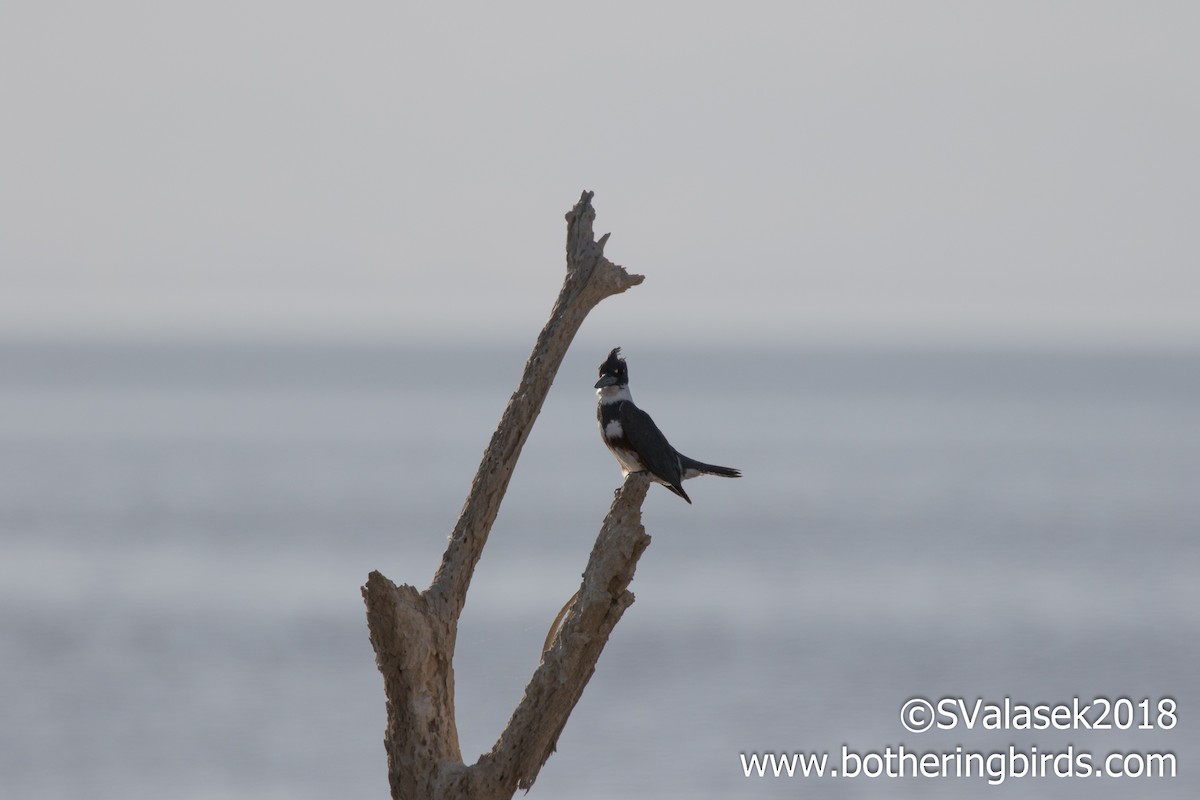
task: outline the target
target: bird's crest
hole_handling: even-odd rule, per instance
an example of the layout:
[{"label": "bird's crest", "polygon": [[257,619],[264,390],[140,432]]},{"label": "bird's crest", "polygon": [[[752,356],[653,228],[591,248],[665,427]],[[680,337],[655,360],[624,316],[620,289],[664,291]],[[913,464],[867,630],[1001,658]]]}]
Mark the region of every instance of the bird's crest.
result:
[{"label": "bird's crest", "polygon": [[621,348],[616,346],[609,354],[607,358],[599,370],[603,373],[607,372],[610,373],[617,371],[620,367],[625,365],[624,359],[619,356]]},{"label": "bird's crest", "polygon": [[620,351],[620,347],[616,347],[609,354],[607,358],[599,367],[599,374],[603,381],[606,377],[612,379],[618,384],[625,384],[628,379],[628,370],[624,359],[619,356]]}]

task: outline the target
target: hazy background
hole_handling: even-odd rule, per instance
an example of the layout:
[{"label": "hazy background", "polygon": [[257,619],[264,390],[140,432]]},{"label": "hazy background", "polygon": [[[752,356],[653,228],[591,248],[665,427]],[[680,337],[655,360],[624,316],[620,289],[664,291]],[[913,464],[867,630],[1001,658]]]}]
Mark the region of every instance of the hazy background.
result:
[{"label": "hazy background", "polygon": [[[648,280],[593,311],[568,357],[531,438],[471,590],[456,660],[460,735],[467,760],[490,747],[529,678],[550,619],[573,590],[619,474],[594,431],[594,367],[614,344],[627,350],[635,395],[685,453],[744,469],[744,480],[689,483],[695,507],[652,488],[644,516],[653,540],[632,586],[637,594],[531,797],[1195,797],[1200,491],[1200,191],[1200,9],[1189,3],[933,3],[500,5],[414,8],[392,3],[137,3],[13,5],[0,14],[0,793],[6,798],[297,798],[386,796],[383,699],[357,590],[371,568],[422,587],[431,576],[481,453],[560,285],[565,211],[591,188],[610,257]],[[853,781],[745,780],[737,754],[754,750],[870,750],[901,742],[910,748],[1174,750],[1182,776],[1172,781]],[[907,735],[896,713],[914,694],[1056,703],[1099,695],[1179,699],[1181,725],[1171,732]]]},{"label": "hazy background", "polygon": [[1200,216],[1200,47],[1200,10],[1193,3],[746,3],[736,6],[612,2],[588,7],[559,3],[459,4],[258,2],[9,4],[0,20],[0,79],[5,121],[0,166],[0,330],[11,335],[326,336],[432,341],[529,334],[541,321],[561,261],[562,215],[585,188],[597,191],[598,231],[613,231],[610,256],[650,279],[638,293],[601,309],[592,324],[654,341],[965,341],[1195,344],[1200,338],[1195,222]]}]

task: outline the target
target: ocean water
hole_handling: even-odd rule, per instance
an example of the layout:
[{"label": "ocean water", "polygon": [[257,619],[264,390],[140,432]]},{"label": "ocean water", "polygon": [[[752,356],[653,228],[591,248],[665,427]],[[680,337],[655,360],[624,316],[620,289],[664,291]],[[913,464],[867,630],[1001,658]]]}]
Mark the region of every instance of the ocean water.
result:
[{"label": "ocean water", "polygon": [[[1197,797],[1200,778],[1200,355],[1185,353],[1052,353],[985,351],[688,351],[627,347],[634,395],[684,453],[744,470],[744,479],[689,482],[693,507],[652,486],[643,517],[652,538],[632,587],[636,594],[530,798]],[[523,348],[471,350],[336,346],[140,346],[25,344],[0,346],[0,794],[9,799],[386,798],[383,691],[367,636],[359,589],[370,569],[421,588],[429,582],[483,450],[525,361]],[[525,449],[471,589],[456,656],[458,731],[468,761],[492,746],[536,665],[549,622],[574,590],[620,474],[596,435],[592,381],[606,348],[575,345]],[[971,778],[745,777],[741,755],[851,750],[862,755],[902,745],[911,752],[1058,752],[1174,754],[1177,777]],[[944,730],[914,734],[901,727],[900,706],[916,696],[1055,705],[1095,698],[1149,700],[1149,725],[1122,730]],[[1175,703],[1175,717],[1158,717],[1162,698]]]}]

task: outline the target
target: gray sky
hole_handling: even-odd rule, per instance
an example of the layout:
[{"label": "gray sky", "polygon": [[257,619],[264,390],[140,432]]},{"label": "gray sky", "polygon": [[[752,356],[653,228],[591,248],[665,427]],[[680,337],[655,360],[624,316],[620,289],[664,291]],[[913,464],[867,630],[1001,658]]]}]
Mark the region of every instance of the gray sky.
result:
[{"label": "gray sky", "polygon": [[0,15],[0,335],[339,337],[429,341],[442,337],[529,339],[543,322],[562,277],[563,215],[584,188],[596,190],[597,232],[612,231],[608,254],[648,281],[595,311],[587,329],[630,346],[637,341],[884,342],[1200,345],[1200,3],[1019,2],[629,3],[154,2],[10,3]]}]

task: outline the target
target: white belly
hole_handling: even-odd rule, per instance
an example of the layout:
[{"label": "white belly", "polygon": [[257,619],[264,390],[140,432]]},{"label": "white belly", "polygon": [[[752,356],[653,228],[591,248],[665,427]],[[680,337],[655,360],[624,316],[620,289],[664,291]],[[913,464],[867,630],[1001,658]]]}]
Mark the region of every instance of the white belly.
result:
[{"label": "white belly", "polygon": [[630,451],[617,448],[610,448],[620,465],[624,475],[636,472],[644,471],[646,468],[636,454]]}]

